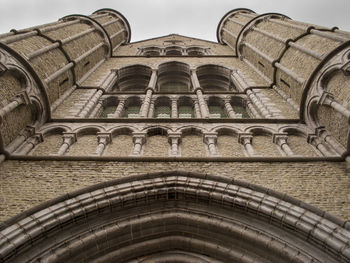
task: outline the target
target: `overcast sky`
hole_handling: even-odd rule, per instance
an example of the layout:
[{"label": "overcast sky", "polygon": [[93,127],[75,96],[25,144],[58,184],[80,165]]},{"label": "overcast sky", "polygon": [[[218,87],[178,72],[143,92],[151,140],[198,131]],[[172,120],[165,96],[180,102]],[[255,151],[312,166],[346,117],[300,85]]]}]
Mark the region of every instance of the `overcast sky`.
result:
[{"label": "overcast sky", "polygon": [[221,18],[229,11],[236,8],[249,8],[260,14],[271,12],[281,13],[295,20],[331,27],[336,26],[343,30],[350,31],[350,21],[349,17],[350,5],[350,0],[225,0],[0,0],[0,33],[8,32],[11,28],[18,29],[55,21],[64,16],[71,14],[81,14],[88,15],[101,8],[112,8],[122,13],[128,20],[131,26],[132,36],[132,41],[136,41],[159,36],[175,33],[213,41],[216,41],[216,28]]}]

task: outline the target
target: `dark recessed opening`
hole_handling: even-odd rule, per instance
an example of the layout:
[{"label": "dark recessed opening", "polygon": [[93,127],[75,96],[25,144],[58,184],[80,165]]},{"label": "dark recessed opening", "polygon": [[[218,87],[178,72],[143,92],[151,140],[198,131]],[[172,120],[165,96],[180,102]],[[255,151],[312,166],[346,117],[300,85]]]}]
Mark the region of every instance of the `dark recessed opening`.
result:
[{"label": "dark recessed opening", "polygon": [[87,61],[84,65],[84,67],[88,66],[90,63],[90,61]]},{"label": "dark recessed opening", "polygon": [[68,83],[68,77],[66,78],[59,83],[59,86],[61,86],[65,84],[67,81]]},{"label": "dark recessed opening", "polygon": [[281,78],[280,77],[280,81],[289,88],[290,88],[289,82],[288,84],[285,80],[284,80]]},{"label": "dark recessed opening", "polygon": [[263,67],[265,67],[263,63],[259,61],[258,60],[258,64],[262,66]]}]

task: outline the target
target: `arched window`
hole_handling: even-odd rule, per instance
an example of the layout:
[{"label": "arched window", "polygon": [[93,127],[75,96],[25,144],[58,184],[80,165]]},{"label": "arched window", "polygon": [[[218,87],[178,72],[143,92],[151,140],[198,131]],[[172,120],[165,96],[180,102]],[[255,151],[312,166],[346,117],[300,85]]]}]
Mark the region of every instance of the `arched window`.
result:
[{"label": "arched window", "polygon": [[209,116],[211,118],[226,118],[228,117],[224,104],[223,100],[217,97],[210,97],[208,102]]},{"label": "arched window", "polygon": [[165,92],[169,93],[174,92],[185,92],[189,91],[191,83],[190,80],[190,69],[188,65],[184,63],[178,62],[168,62],[160,65],[158,72],[158,87],[160,92]]},{"label": "arched window", "polygon": [[246,103],[245,100],[239,97],[232,97],[230,101],[230,103],[236,116],[236,118],[250,118],[250,116],[248,112],[246,107]]},{"label": "arched window", "polygon": [[111,114],[115,113],[117,106],[118,102],[117,98],[113,97],[106,98],[108,99],[103,100],[102,106],[102,110],[100,112],[98,116],[100,118],[108,118],[108,115]]},{"label": "arched window", "polygon": [[136,65],[132,66],[129,66],[118,70],[118,80],[116,84],[114,85],[113,90],[116,91],[144,91],[145,89],[148,85],[152,72],[151,68],[141,65]]},{"label": "arched window", "polygon": [[141,106],[141,101],[139,97],[131,97],[126,100],[124,108],[122,115],[122,117],[127,118],[138,118]]},{"label": "arched window", "polygon": [[183,52],[182,54],[182,48],[177,46],[169,46],[171,47],[166,47],[165,50],[165,54],[168,56],[182,56]]},{"label": "arched window", "polygon": [[180,97],[178,101],[178,118],[194,118],[194,108],[192,99],[188,97]]},{"label": "arched window", "polygon": [[236,90],[236,89],[233,84],[230,77],[230,70],[224,67],[216,65],[206,65],[199,67],[196,71],[200,85],[204,91],[210,91],[214,92],[223,91],[221,92]]},{"label": "arched window", "polygon": [[171,116],[171,103],[169,98],[167,97],[161,97],[156,100],[155,105],[154,117],[157,118],[170,118]]}]

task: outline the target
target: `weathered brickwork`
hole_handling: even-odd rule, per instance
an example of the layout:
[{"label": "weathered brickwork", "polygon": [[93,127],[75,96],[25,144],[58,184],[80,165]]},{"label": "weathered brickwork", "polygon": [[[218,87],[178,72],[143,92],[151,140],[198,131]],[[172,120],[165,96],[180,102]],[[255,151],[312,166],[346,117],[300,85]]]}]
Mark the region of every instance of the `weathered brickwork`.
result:
[{"label": "weathered brickwork", "polygon": [[81,102],[81,99],[82,95],[86,94],[86,90],[81,89],[77,89],[65,100],[64,100],[62,104],[60,104],[58,108],[54,111],[52,116],[55,118],[62,118],[69,117],[73,114],[70,112],[76,108],[75,106],[76,104],[77,103]]},{"label": "weathered brickwork", "polygon": [[70,148],[66,155],[71,156],[81,156],[85,155],[94,154],[96,150],[97,144],[97,139],[95,135],[84,135],[80,137],[78,137],[77,142],[74,143]]},{"label": "weathered brickwork", "polygon": [[158,135],[155,135],[147,137],[146,143],[144,146],[144,151],[143,156],[161,156],[165,157],[169,155],[169,148],[170,146],[168,142],[168,138],[166,136]]},{"label": "weathered brickwork", "polygon": [[332,77],[327,84],[327,91],[329,92],[333,95],[335,100],[339,103],[348,108],[350,105],[350,91],[349,93],[350,87],[350,80],[349,76],[347,76],[341,71],[337,71]]},{"label": "weathered brickwork", "polygon": [[299,116],[299,112],[288,103],[284,100],[282,98],[277,92],[272,89],[261,89],[260,92],[264,94],[269,100],[269,103],[272,103],[274,107],[284,118],[288,118],[297,119]]},{"label": "weathered brickwork", "polygon": [[313,156],[315,157],[319,155],[317,153],[313,146],[307,143],[307,139],[301,136],[289,135],[288,138],[288,144],[294,154],[302,156]]},{"label": "weathered brickwork", "polygon": [[112,138],[112,143],[108,144],[103,154],[105,156],[127,156],[131,154],[133,147],[133,145],[132,136],[126,135],[118,135]]},{"label": "weathered brickwork", "polygon": [[346,171],[346,163],[318,162],[265,163],[259,162],[208,162],[204,163],[188,162],[103,162],[31,161],[7,161],[0,164],[1,174],[0,210],[2,220],[6,219],[43,202],[64,194],[89,186],[121,177],[152,172],[175,170],[187,171],[226,176],[236,179],[263,186],[292,196],[344,219],[350,219],[350,185]]},{"label": "weathered brickwork", "polygon": [[3,121],[0,125],[0,131],[2,135],[3,139],[3,144],[6,146],[18,136],[19,132],[23,130],[26,126],[32,123],[32,114],[30,108],[30,106],[22,105],[12,111],[10,114],[6,115]]},{"label": "weathered brickwork", "polygon": [[[232,49],[227,46],[219,45],[218,43],[186,37],[179,35],[174,34],[167,36],[143,41],[135,42],[125,46],[122,46],[115,51],[114,55],[118,56],[129,55],[133,56],[138,54],[138,48],[143,47],[150,45],[161,45],[159,46],[171,45],[171,41],[181,41],[180,45],[190,46],[194,45],[209,47],[211,54],[216,55],[226,55],[230,56],[234,55]],[[167,40],[168,42],[163,43]]]},{"label": "weathered brickwork", "polygon": [[257,152],[259,154],[263,156],[281,156],[281,152],[277,149],[277,145],[273,143],[272,139],[273,138],[269,136],[265,136],[257,135],[259,136],[254,136],[252,145]]},{"label": "weathered brickwork", "polygon": [[340,113],[336,111],[332,108],[328,106],[321,106],[318,108],[317,115],[318,119],[321,125],[325,126],[327,130],[329,130],[337,141],[346,148],[347,146],[347,139],[349,130],[349,126],[344,127],[344,124],[348,122],[347,118]]},{"label": "weathered brickwork", "polygon": [[19,79],[14,76],[9,72],[7,72],[0,76],[0,103],[4,103],[5,101],[10,102],[13,97],[19,93],[22,89],[22,85]]},{"label": "weathered brickwork", "polygon": [[57,152],[62,144],[62,136],[60,135],[54,134],[56,135],[51,135],[44,137],[44,139],[42,143],[38,144],[35,148],[31,153],[31,155],[37,156],[44,155],[53,154],[57,153]]},{"label": "weathered brickwork", "polygon": [[219,135],[217,139],[217,146],[219,154],[224,157],[240,157],[244,156],[242,147],[244,147],[238,142],[238,138],[237,136]]},{"label": "weathered brickwork", "polygon": [[203,142],[203,138],[201,136],[195,135],[187,135],[183,137],[180,145],[181,149],[181,156],[186,157],[204,157],[208,154],[206,154],[205,146]]}]

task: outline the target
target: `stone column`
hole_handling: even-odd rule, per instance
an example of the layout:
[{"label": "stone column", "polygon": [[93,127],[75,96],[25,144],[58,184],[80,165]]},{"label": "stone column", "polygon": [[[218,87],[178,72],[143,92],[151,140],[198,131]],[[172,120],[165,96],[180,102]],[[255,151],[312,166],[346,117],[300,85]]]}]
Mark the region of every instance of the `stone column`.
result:
[{"label": "stone column", "polygon": [[316,132],[317,136],[325,141],[329,145],[340,155],[342,155],[343,154],[345,150],[341,144],[335,139],[334,139],[332,135],[327,132],[324,126],[319,126],[321,127],[316,128]]},{"label": "stone column", "polygon": [[194,90],[197,96],[198,101],[201,114],[202,118],[209,118],[209,112],[208,107],[204,99],[202,90],[195,70],[191,70],[191,79]]},{"label": "stone column", "polygon": [[328,156],[334,156],[334,154],[328,150],[324,144],[322,142],[316,135],[312,134],[308,136],[307,141],[307,142],[311,144],[323,154],[321,155]]},{"label": "stone column", "polygon": [[204,140],[208,146],[209,150],[210,156],[216,156],[218,155],[217,146],[217,133],[205,133],[204,136]]},{"label": "stone column", "polygon": [[252,143],[253,135],[249,133],[240,133],[238,137],[239,142],[243,145],[246,151],[249,156],[259,156],[259,154],[257,154],[252,145]]},{"label": "stone column", "polygon": [[10,154],[11,153],[17,150],[23,142],[32,136],[35,132],[35,128],[31,126],[28,126],[20,132],[19,136],[18,136],[11,142],[9,146],[7,146],[7,150]]},{"label": "stone column", "polygon": [[326,105],[331,107],[335,110],[340,113],[347,118],[349,124],[350,122],[350,110],[349,110],[345,107],[337,102],[335,100],[332,94],[328,93],[329,92],[324,91],[320,98],[318,102],[318,104],[322,105]]},{"label": "stone column", "polygon": [[152,97],[152,96],[154,89],[148,87],[146,90],[146,94],[144,100],[144,101],[141,107],[141,117],[143,118],[147,118],[149,110]]},{"label": "stone column", "polygon": [[173,133],[168,133],[168,139],[171,146],[170,155],[173,156],[179,156],[179,145],[181,138],[181,133],[177,133],[175,132]]},{"label": "stone column", "polygon": [[30,101],[29,97],[26,91],[23,91],[19,93],[13,98],[13,100],[4,107],[2,108],[0,108],[0,123],[2,123],[4,117],[19,106],[23,104],[29,105]]},{"label": "stone column", "polygon": [[78,117],[83,118],[89,117],[88,116],[94,106],[103,94],[103,91],[101,90],[97,90],[93,96],[85,106],[81,112],[79,113]]},{"label": "stone column", "polygon": [[21,148],[17,153],[19,155],[26,155],[30,153],[35,147],[38,144],[42,142],[43,142],[43,136],[41,133],[37,133],[28,139],[27,140]]},{"label": "stone column", "polygon": [[153,114],[154,116],[155,101],[153,98],[150,103],[148,114],[148,118],[152,118],[154,117]]},{"label": "stone column", "polygon": [[72,144],[74,144],[77,140],[77,138],[76,133],[63,133],[62,137],[63,141],[61,146],[57,153],[51,155],[58,155],[60,156],[65,154]]},{"label": "stone column", "polygon": [[134,131],[133,136],[133,140],[134,146],[132,154],[134,156],[139,156],[141,153],[142,146],[144,143],[146,138],[145,133],[135,133]]},{"label": "stone column", "polygon": [[100,156],[102,155],[105,148],[107,144],[109,144],[111,141],[111,134],[109,133],[97,133],[98,145],[96,149],[96,153],[94,155]]},{"label": "stone column", "polygon": [[178,118],[178,109],[177,102],[178,98],[176,97],[172,97],[171,100],[171,118]]},{"label": "stone column", "polygon": [[288,156],[293,156],[294,154],[290,147],[289,146],[287,142],[288,136],[287,134],[273,134],[273,142],[278,145],[283,152]]},{"label": "stone column", "polygon": [[97,103],[94,109],[90,115],[91,118],[95,118],[98,117],[99,114],[103,105],[103,101],[101,98]]},{"label": "stone column", "polygon": [[108,117],[109,118],[119,118],[121,115],[124,109],[125,104],[126,100],[126,98],[124,97],[120,97],[119,103],[114,113],[113,114],[109,114]]},{"label": "stone column", "polygon": [[229,97],[228,99],[227,97],[224,101],[225,108],[227,113],[230,119],[231,118],[237,118],[237,117],[231,105]]},{"label": "stone column", "polygon": [[102,89],[103,89],[108,92],[111,91],[112,88],[117,78],[117,70],[111,70],[109,74],[103,81],[100,85]]},{"label": "stone column", "polygon": [[147,87],[146,90],[146,95],[143,104],[141,108],[141,114],[140,112],[142,118],[147,118],[151,101],[153,92],[154,92],[156,88],[157,78],[157,69],[152,69],[152,73]]},{"label": "stone column", "polygon": [[193,102],[194,103],[195,115],[196,118],[201,118],[201,114],[198,101],[197,99],[194,99]]},{"label": "stone column", "polygon": [[251,89],[246,89],[246,93],[249,98],[254,104],[258,109],[262,116],[262,117],[267,118],[271,118],[272,116],[271,114],[257,96]]}]

